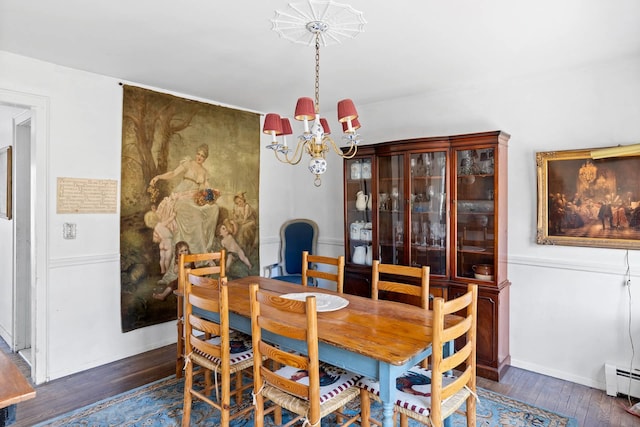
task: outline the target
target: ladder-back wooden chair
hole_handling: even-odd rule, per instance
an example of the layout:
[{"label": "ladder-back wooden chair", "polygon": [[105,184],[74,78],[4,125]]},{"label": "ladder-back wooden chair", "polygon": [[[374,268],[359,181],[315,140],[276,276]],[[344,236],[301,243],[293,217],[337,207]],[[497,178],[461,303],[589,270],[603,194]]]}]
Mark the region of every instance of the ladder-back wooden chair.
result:
[{"label": "ladder-back wooden chair", "polygon": [[[250,369],[253,364],[253,356],[250,339],[235,340],[229,327],[228,290],[225,278],[214,279],[191,274],[187,268],[184,293],[185,311],[184,310],[186,362],[182,427],[190,426],[191,405],[194,397],[207,403],[221,412],[221,426],[228,427],[231,419],[247,413],[253,409],[251,405],[241,406],[243,391],[252,387],[251,381],[243,385],[243,371],[251,375]],[[208,381],[204,388],[199,384],[194,384],[194,369],[196,365],[214,374],[217,378],[213,385]],[[201,315],[202,311],[218,314],[219,321],[215,322]],[[232,389],[231,375],[235,375],[235,382]],[[232,392],[234,396],[234,406],[230,405]]]},{"label": "ladder-back wooden chair", "polygon": [[[422,308],[429,309],[429,289],[430,269],[428,266],[416,267],[380,263],[379,260],[374,260],[372,264],[372,299],[376,300],[380,298],[380,292],[386,292],[414,297],[413,302]],[[404,278],[409,278],[418,279],[420,284],[417,286],[406,281],[400,281]],[[388,275],[381,279],[381,274]]]},{"label": "ladder-back wooden chair", "polygon": [[[396,390],[394,411],[401,414],[401,427],[408,427],[408,418],[412,418],[425,425],[437,427],[442,427],[447,419],[465,403],[467,423],[469,427],[476,427],[476,356],[477,334],[477,309],[478,289],[476,284],[469,284],[465,294],[448,302],[441,298],[435,298],[433,302],[433,348],[442,348],[445,343],[461,339],[464,345],[446,357],[439,351],[432,354],[431,370],[415,366],[396,381],[400,385],[406,384],[410,390]],[[364,379],[358,383],[364,389],[361,395],[361,408],[364,427],[368,426],[370,411],[370,403],[369,396],[379,394],[379,387],[376,381]],[[447,326],[446,317],[452,314],[462,316],[462,320]]]},{"label": "ladder-back wooden chair", "polygon": [[[377,300],[382,296],[389,297],[402,295],[407,296],[410,302],[426,310],[429,310],[429,290],[430,268],[427,266],[417,267],[380,263],[379,260],[374,260],[372,264],[372,290],[371,295],[372,299]],[[366,399],[367,401],[371,398],[379,400],[377,395],[369,393],[366,388],[362,390],[361,399]],[[418,279],[420,285],[411,284],[404,278],[414,279]],[[428,368],[429,359],[425,358],[421,363],[422,368]],[[368,402],[366,408],[362,413],[362,417],[369,417],[368,411]],[[376,420],[370,419],[370,421],[379,424]],[[385,274],[384,278],[379,277]]]},{"label": "ladder-back wooden chair", "polygon": [[[399,295],[409,296],[415,304],[426,310],[429,310],[429,294],[430,266],[415,267],[380,263],[379,260],[374,260],[372,264],[372,299],[377,300],[380,296],[380,292],[386,292],[389,297],[394,294]],[[403,278],[408,278],[419,279],[420,285],[418,286],[402,281]],[[428,357],[422,361],[422,367],[428,368]],[[388,275],[386,279],[379,278],[381,274]]]},{"label": "ladder-back wooden chair", "polygon": [[187,279],[186,269],[190,269],[190,273],[195,275],[212,277],[217,278],[226,276],[226,251],[222,250],[218,252],[191,254],[181,254],[179,260],[178,287],[175,293],[177,297],[177,345],[176,368],[176,377],[181,379],[184,367],[184,320],[183,316],[184,308],[184,290]]},{"label": "ladder-back wooden chair", "polygon": [[[338,411],[336,415],[345,427],[359,420],[359,414],[351,416],[339,412],[340,408],[359,395],[359,388],[354,386],[360,376],[337,367],[319,362],[316,302],[315,296],[308,296],[304,302],[280,297],[276,294],[259,290],[258,284],[251,284],[250,289],[254,366],[255,426],[260,427],[264,426],[264,404],[267,399],[275,404],[275,423],[282,424],[281,408],[291,411],[295,417],[284,425],[289,426],[301,420],[312,426],[319,426],[322,418],[331,413]],[[262,339],[264,332],[306,342],[306,350],[299,353],[291,353]]]},{"label": "ladder-back wooden chair", "polygon": [[[335,258],[317,255],[312,255],[307,251],[303,251],[302,264],[302,285],[307,286],[310,284],[314,286],[318,284],[318,279],[326,280],[335,283],[337,292],[343,293],[344,283],[344,277],[345,259],[342,255]],[[324,267],[328,267],[335,270],[335,272],[320,270]],[[313,268],[309,267],[313,264]]]}]

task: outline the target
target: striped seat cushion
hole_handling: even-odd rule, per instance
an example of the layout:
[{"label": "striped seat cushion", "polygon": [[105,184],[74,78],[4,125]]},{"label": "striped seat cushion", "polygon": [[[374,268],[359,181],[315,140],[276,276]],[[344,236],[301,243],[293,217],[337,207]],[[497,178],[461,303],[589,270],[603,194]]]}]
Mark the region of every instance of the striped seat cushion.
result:
[{"label": "striped seat cushion", "polygon": [[[428,416],[431,408],[431,371],[418,366],[415,366],[396,379],[396,387],[394,399],[394,404],[400,407],[424,416]],[[365,389],[375,396],[379,396],[380,390],[378,381],[366,377],[359,380],[357,384],[360,387]],[[449,377],[443,377],[443,386],[450,382],[455,378]]]},{"label": "striped seat cushion", "polygon": [[[245,361],[253,359],[252,340],[250,336],[240,332],[231,330],[230,333],[230,363],[233,365]],[[220,336],[215,336],[206,341],[218,346],[220,343]],[[201,354],[201,356],[205,356],[215,364],[219,364],[219,359]],[[194,352],[200,353],[198,350],[194,349]]]},{"label": "striped seat cushion", "polygon": [[[320,363],[320,404],[336,397],[344,391],[356,385],[361,376],[346,370],[324,363]],[[279,375],[294,380],[302,384],[308,385],[308,376],[307,371],[288,366],[284,366],[275,372]]]}]

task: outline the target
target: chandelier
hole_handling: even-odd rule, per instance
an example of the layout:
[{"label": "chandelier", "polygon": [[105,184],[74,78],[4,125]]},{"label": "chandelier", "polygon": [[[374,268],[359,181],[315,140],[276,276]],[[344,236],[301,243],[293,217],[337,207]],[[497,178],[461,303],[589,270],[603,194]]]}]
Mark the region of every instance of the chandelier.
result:
[{"label": "chandelier", "polygon": [[303,133],[299,135],[293,150],[287,143],[286,137],[293,134],[289,119],[274,113],[266,114],[262,131],[272,136],[271,144],[265,147],[271,149],[279,161],[293,165],[299,164],[305,152],[310,156],[309,169],[315,176],[314,183],[317,187],[321,185],[321,176],[327,169],[326,154],[332,150],[341,157],[347,159],[354,157],[357,152],[357,145],[360,141],[360,135],[356,132],[360,127],[357,112],[352,99],[343,99],[337,103],[338,120],[342,126],[344,146],[341,150],[330,135],[331,131],[327,119],[320,116],[320,90],[319,81],[320,59],[320,45],[326,46],[335,43],[340,43],[342,38],[352,38],[363,31],[363,26],[366,22],[360,12],[347,5],[337,3],[331,0],[325,1],[308,0],[307,3],[289,4],[289,9],[284,12],[276,11],[276,16],[272,20],[273,30],[278,32],[280,36],[294,42],[310,45],[315,44],[315,99],[308,97],[299,98],[296,105],[294,119],[303,122]]}]

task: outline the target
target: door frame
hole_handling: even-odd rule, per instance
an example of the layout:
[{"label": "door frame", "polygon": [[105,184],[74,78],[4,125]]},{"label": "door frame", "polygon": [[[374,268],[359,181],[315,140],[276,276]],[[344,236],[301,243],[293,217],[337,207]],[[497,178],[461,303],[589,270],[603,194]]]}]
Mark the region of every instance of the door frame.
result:
[{"label": "door frame", "polygon": [[30,188],[31,198],[30,203],[31,213],[30,217],[31,253],[31,336],[32,355],[31,376],[34,384],[40,384],[49,380],[48,311],[48,279],[49,275],[48,236],[49,202],[48,179],[49,162],[48,158],[49,142],[49,123],[50,99],[44,96],[0,89],[0,103],[12,106],[23,107],[31,110],[32,141],[31,158],[32,170]]}]

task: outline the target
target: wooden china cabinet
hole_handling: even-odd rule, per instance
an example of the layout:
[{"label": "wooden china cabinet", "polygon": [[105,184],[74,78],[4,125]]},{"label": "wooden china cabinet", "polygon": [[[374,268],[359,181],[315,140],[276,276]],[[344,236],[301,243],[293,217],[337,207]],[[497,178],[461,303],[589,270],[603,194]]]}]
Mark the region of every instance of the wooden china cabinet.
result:
[{"label": "wooden china cabinet", "polygon": [[509,135],[500,131],[394,141],[359,147],[357,157],[344,161],[345,273],[345,292],[370,297],[371,261],[377,259],[384,263],[430,267],[430,294],[453,299],[465,292],[467,283],[471,282],[479,284],[477,361],[478,375],[498,381],[509,364],[509,295],[510,283],[507,276],[507,146]]}]

